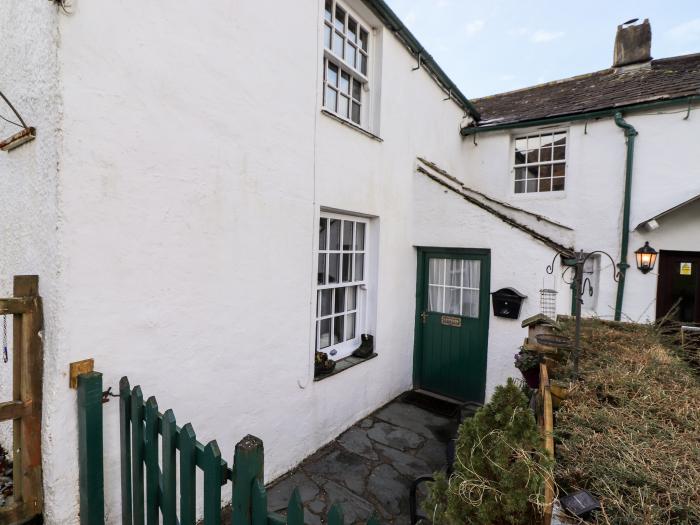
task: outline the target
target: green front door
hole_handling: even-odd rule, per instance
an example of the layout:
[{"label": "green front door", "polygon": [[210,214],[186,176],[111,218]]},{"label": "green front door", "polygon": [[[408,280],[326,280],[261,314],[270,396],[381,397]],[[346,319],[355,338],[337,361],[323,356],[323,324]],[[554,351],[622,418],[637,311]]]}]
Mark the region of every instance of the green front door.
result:
[{"label": "green front door", "polygon": [[490,250],[419,248],[418,254],[416,337],[414,365],[414,382],[418,388],[460,400],[483,403],[485,390],[489,312]]}]

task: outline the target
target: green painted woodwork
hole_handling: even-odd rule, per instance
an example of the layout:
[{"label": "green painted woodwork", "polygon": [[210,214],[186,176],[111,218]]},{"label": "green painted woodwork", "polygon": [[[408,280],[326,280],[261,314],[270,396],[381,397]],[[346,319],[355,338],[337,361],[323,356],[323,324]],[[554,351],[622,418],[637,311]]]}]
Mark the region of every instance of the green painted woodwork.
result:
[{"label": "green painted woodwork", "polygon": [[162,453],[161,457],[162,465],[162,502],[161,509],[164,525],[177,525],[176,512],[176,449],[177,443],[176,420],[173,411],[170,409],[163,414],[162,421]]},{"label": "green painted woodwork", "polygon": [[121,481],[121,495],[122,525],[132,525],[132,506],[131,497],[132,493],[131,480],[131,434],[130,430],[131,416],[131,390],[128,379],[123,376],[119,383],[120,395],[119,403],[120,407],[120,459]]},{"label": "green painted woodwork", "polygon": [[[421,248],[418,250],[417,303],[414,360],[414,384],[422,389],[464,401],[483,403],[485,393],[490,297],[490,250]],[[452,315],[428,311],[428,262],[431,258],[472,260],[481,261],[480,273],[478,318]],[[461,326],[450,326],[443,323],[443,316],[460,319]]]},{"label": "green painted woodwork", "polygon": [[287,509],[287,521],[288,525],[304,525],[304,510],[298,488],[294,488],[289,501]]},{"label": "green painted woodwork", "polygon": [[104,524],[104,483],[103,460],[103,419],[101,398],[102,390],[102,374],[97,372],[91,372],[78,376],[78,424],[79,446],[79,477],[80,499],[80,525],[95,525]]},{"label": "green painted woodwork", "polygon": [[[132,389],[127,378],[123,377],[119,384],[120,456],[122,503],[122,525],[157,525],[162,514],[164,525],[193,525],[197,524],[196,505],[196,470],[201,468],[203,475],[203,525],[221,525],[221,506],[222,486],[233,480],[233,524],[238,525],[304,525],[304,508],[297,488],[291,494],[286,517],[267,511],[267,495],[263,480],[264,448],[260,438],[248,435],[236,445],[233,468],[229,469],[215,440],[204,446],[199,442],[191,424],[178,428],[172,409],[159,414],[157,400],[152,396],[144,403],[142,390],[139,385]],[[104,524],[102,397],[102,375],[92,372],[79,376],[78,384],[81,525]],[[333,505],[326,521],[330,525],[344,525],[341,506]],[[178,518],[177,500],[177,475],[178,453],[180,506]],[[373,516],[366,525],[380,525]]]},{"label": "green painted woodwork", "polygon": [[253,481],[251,501],[252,525],[268,525],[267,496],[264,484],[261,479],[256,479]]},{"label": "green painted woodwork", "polygon": [[232,502],[232,521],[237,525],[252,525],[252,512],[250,503],[252,490],[256,480],[263,481],[264,449],[262,441],[256,437],[248,435],[236,445],[234,456],[234,472]]},{"label": "green painted woodwork", "polygon": [[144,458],[143,413],[144,409],[143,404],[143,395],[140,386],[136,386],[132,391],[131,401],[132,453],[132,487],[133,495],[132,499],[133,509],[133,525],[144,525],[144,469],[143,462]]},{"label": "green painted woodwork", "polygon": [[209,442],[205,448],[204,455],[204,482],[203,486],[204,504],[204,525],[220,525],[221,521],[221,454],[217,442],[214,440]]},{"label": "green painted woodwork", "polygon": [[180,453],[180,519],[181,525],[195,525],[196,520],[196,436],[192,424],[188,423],[181,430],[178,437],[178,442]]},{"label": "green painted woodwork", "polygon": [[159,521],[159,494],[158,441],[158,430],[157,426],[158,418],[158,406],[155,397],[151,396],[147,400],[144,411],[145,421],[144,446],[144,452],[146,468],[146,525],[158,525]]},{"label": "green painted woodwork", "polygon": [[334,504],[331,508],[329,512],[328,519],[328,525],[344,525],[344,517],[342,509],[339,504]]}]

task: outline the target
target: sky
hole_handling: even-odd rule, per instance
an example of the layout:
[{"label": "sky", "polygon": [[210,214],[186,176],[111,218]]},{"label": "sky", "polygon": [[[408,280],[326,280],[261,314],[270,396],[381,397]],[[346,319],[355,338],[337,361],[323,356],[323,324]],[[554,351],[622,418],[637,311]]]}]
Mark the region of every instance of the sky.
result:
[{"label": "sky", "polygon": [[477,98],[611,67],[614,39],[617,25],[634,18],[649,18],[652,29],[652,57],[659,58],[700,52],[700,0],[580,0],[574,1],[488,0],[385,0],[468,98]]}]

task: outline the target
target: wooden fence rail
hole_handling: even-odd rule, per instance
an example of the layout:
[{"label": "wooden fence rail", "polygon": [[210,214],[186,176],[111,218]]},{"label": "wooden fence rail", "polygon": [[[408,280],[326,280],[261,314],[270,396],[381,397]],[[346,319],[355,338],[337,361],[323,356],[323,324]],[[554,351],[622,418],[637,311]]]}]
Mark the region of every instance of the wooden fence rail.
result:
[{"label": "wooden fence rail", "polygon": [[14,276],[13,297],[0,299],[0,315],[13,315],[13,333],[12,356],[13,363],[12,384],[13,400],[0,403],[0,421],[13,420],[13,494],[12,503],[0,509],[0,525],[22,523],[43,513],[43,504],[41,442],[43,350],[40,334],[43,327],[42,299],[38,294],[38,276]]},{"label": "wooden fence rail", "polygon": [[[131,387],[125,376],[120,382],[121,514],[122,525],[157,525],[162,515],[162,525],[196,525],[197,470],[202,472],[203,525],[221,525],[222,487],[232,484],[232,525],[304,525],[304,511],[299,492],[295,489],[290,498],[285,517],[267,510],[267,495],[263,480],[264,450],[262,440],[249,434],[236,445],[231,468],[222,457],[216,440],[204,445],[198,441],[192,425],[178,426],[173,411],[159,412],[157,401],[152,395],[144,402],[141,386]],[[102,414],[89,409],[95,403],[101,403],[102,381],[101,373],[94,372],[78,376],[80,433],[81,519],[81,525],[104,524],[104,509],[102,449]],[[326,520],[327,525],[344,525],[341,506],[333,505]],[[90,492],[82,490],[83,480],[94,489]],[[366,525],[378,525],[376,518],[370,518]]]}]

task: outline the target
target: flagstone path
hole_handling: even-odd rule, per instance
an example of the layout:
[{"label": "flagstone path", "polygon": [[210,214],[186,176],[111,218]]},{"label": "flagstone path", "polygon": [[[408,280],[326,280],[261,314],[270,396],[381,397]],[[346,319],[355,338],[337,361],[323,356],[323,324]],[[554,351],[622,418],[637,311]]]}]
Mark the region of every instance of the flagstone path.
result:
[{"label": "flagstone path", "polygon": [[346,525],[363,524],[374,513],[386,525],[409,525],[408,499],[410,483],[417,477],[430,474],[446,466],[446,442],[456,433],[457,421],[438,416],[412,405],[393,401],[368,417],[358,422],[331,443],[304,461],[294,470],[268,488],[268,509],[283,514],[293,489],[297,486],[306,510],[306,524],[311,525],[323,524],[321,516],[326,516],[331,504],[338,501],[343,507]]}]

